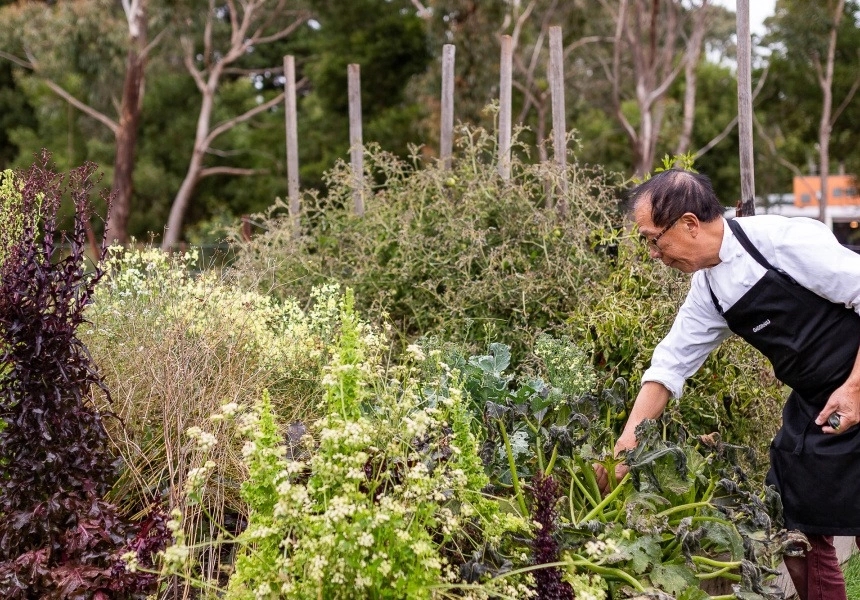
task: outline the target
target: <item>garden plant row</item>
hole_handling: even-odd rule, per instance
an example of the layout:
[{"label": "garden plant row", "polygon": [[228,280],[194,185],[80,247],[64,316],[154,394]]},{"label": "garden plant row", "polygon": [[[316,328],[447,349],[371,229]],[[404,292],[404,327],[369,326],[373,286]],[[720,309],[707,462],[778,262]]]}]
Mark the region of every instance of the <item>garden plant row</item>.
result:
[{"label": "garden plant row", "polygon": [[[474,131],[452,173],[414,167],[371,149],[369,166],[379,184],[362,220],[337,203],[349,191],[345,168],[330,173],[330,191],[298,238],[276,211],[266,217],[267,233],[237,249],[239,259],[229,268],[200,268],[193,253],[172,256],[150,249],[103,248],[93,262],[85,254],[93,165],[63,178],[50,170],[47,155],[27,172],[3,175],[2,210],[12,226],[3,232],[0,311],[0,428],[0,593],[9,598],[360,598],[779,598],[771,579],[782,555],[803,542],[782,529],[779,498],[764,486],[753,433],[766,427],[759,416],[782,397],[761,360],[732,343],[708,363],[681,403],[639,428],[637,448],[618,459],[611,454],[648,352],[684,290],[682,281],[654,267],[631,241],[605,175],[573,166],[566,216],[540,204],[557,174],[542,166],[516,165],[512,182],[500,181],[488,161],[487,135]],[[602,495],[592,465],[602,463],[611,474],[617,460],[626,460],[631,472]],[[75,198],[74,228],[63,235],[57,215],[64,192]]]}]

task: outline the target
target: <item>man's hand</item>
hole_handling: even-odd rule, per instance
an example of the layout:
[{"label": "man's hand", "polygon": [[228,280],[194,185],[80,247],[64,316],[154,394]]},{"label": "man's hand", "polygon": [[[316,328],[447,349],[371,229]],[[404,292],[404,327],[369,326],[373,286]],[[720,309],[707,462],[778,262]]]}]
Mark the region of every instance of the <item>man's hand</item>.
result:
[{"label": "man's hand", "polygon": [[[595,463],[593,466],[595,473],[596,480],[602,496],[608,495],[610,485],[609,475],[604,466],[599,463]],[[618,463],[615,467],[615,479],[616,483],[622,479],[630,469],[623,463]]]},{"label": "man's hand", "polygon": [[[822,427],[822,432],[828,434],[841,434],[860,422],[860,387],[849,382],[846,382],[832,393],[825,406],[817,417],[815,423]],[[839,427],[832,427],[827,420],[834,414],[839,416]]]}]

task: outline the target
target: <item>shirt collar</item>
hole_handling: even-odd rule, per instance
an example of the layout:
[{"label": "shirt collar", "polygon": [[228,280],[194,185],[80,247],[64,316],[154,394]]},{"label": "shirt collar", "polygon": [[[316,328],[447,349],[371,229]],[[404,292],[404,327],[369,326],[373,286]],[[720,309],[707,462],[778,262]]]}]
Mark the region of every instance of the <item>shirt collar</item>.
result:
[{"label": "shirt collar", "polygon": [[737,248],[739,244],[726,219],[723,217],[723,237],[719,252],[719,258],[722,264],[728,262],[735,256]]}]

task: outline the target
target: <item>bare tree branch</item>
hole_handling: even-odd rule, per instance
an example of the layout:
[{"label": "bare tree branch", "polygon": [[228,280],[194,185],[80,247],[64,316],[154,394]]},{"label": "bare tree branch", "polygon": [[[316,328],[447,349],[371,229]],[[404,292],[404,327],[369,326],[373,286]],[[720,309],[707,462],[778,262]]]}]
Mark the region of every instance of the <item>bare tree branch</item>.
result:
[{"label": "bare tree branch", "polygon": [[533,10],[536,4],[536,0],[531,0],[526,8],[523,12],[517,19],[511,36],[513,44],[512,45],[515,52],[523,24],[527,19]]},{"label": "bare tree branch", "polygon": [[429,19],[432,15],[431,11],[424,6],[419,0],[411,0],[412,3],[418,11],[417,16],[421,18]]},{"label": "bare tree branch", "polygon": [[156,34],[150,43],[142,49],[140,54],[142,59],[146,59],[151,51],[155,48],[167,32],[166,28]]},{"label": "bare tree branch", "polygon": [[287,27],[272,35],[252,38],[251,43],[255,45],[267,43],[282,39],[290,35],[299,27],[307,21],[310,17],[310,13],[300,13],[299,17],[291,24]]},{"label": "bare tree branch", "polygon": [[738,122],[739,117],[736,114],[733,118],[719,134],[713,138],[704,146],[698,150],[694,155],[694,159],[697,159],[708,152],[722,141],[734,129]]},{"label": "bare tree branch", "polygon": [[[105,125],[116,135],[119,127],[118,123],[113,120],[109,117],[78,99],[55,82],[47,78],[40,76],[43,82],[56,94],[62,98],[68,103],[82,112]],[[34,69],[31,65],[29,68]]]},{"label": "bare tree branch", "polygon": [[239,124],[252,118],[258,114],[267,110],[277,105],[283,100],[284,92],[281,93],[264,103],[253,108],[238,116],[228,120],[213,128],[204,140],[205,147],[208,147],[218,136]]},{"label": "bare tree branch", "polygon": [[[832,127],[841,114],[847,107],[860,87],[860,75],[859,73],[843,100],[835,111],[830,121],[830,126]],[[858,55],[860,55],[860,51],[858,51]]]},{"label": "bare tree branch", "polygon": [[569,55],[582,46],[590,43],[603,42],[612,42],[613,38],[602,36],[587,36],[579,39],[565,47],[563,54],[563,57],[566,61],[569,57]]},{"label": "bare tree branch", "polygon": [[193,43],[186,37],[182,37],[180,41],[183,48],[183,61],[188,71],[191,75],[198,89],[202,93],[206,93],[207,85],[200,70],[194,65],[194,52]]},{"label": "bare tree branch", "polygon": [[218,166],[205,168],[200,171],[200,179],[207,177],[217,175],[246,176],[252,176],[269,172],[263,169],[235,168],[237,167]]},{"label": "bare tree branch", "polygon": [[781,164],[786,167],[798,176],[802,176],[801,169],[780,155],[772,138],[768,136],[765,129],[755,115],[753,113],[753,122],[759,135],[765,142],[773,157]]},{"label": "bare tree branch", "polygon": [[1,51],[0,52],[0,58],[3,58],[23,68],[30,70],[35,70],[36,68],[33,63],[21,58],[11,54]]},{"label": "bare tree branch", "polygon": [[[213,21],[215,10],[215,0],[209,0],[209,7],[204,27],[203,42],[203,65],[208,68],[212,63],[212,37]],[[231,21],[233,18],[233,8],[231,5]],[[193,56],[193,48],[191,52]]]}]

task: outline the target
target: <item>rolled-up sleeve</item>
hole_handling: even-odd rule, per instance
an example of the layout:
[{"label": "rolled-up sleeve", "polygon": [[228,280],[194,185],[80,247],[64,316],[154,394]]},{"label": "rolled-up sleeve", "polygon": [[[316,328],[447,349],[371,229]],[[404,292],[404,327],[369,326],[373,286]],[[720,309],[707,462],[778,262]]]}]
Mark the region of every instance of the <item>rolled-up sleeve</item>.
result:
[{"label": "rolled-up sleeve", "polygon": [[643,375],[642,383],[651,381],[660,383],[669,390],[673,397],[678,398],[682,395],[685,381],[699,369],[711,351],[732,334],[726,322],[717,311],[711,300],[703,273],[699,272],[694,275],[690,290],[668,334],[655,348],[650,366]]}]

